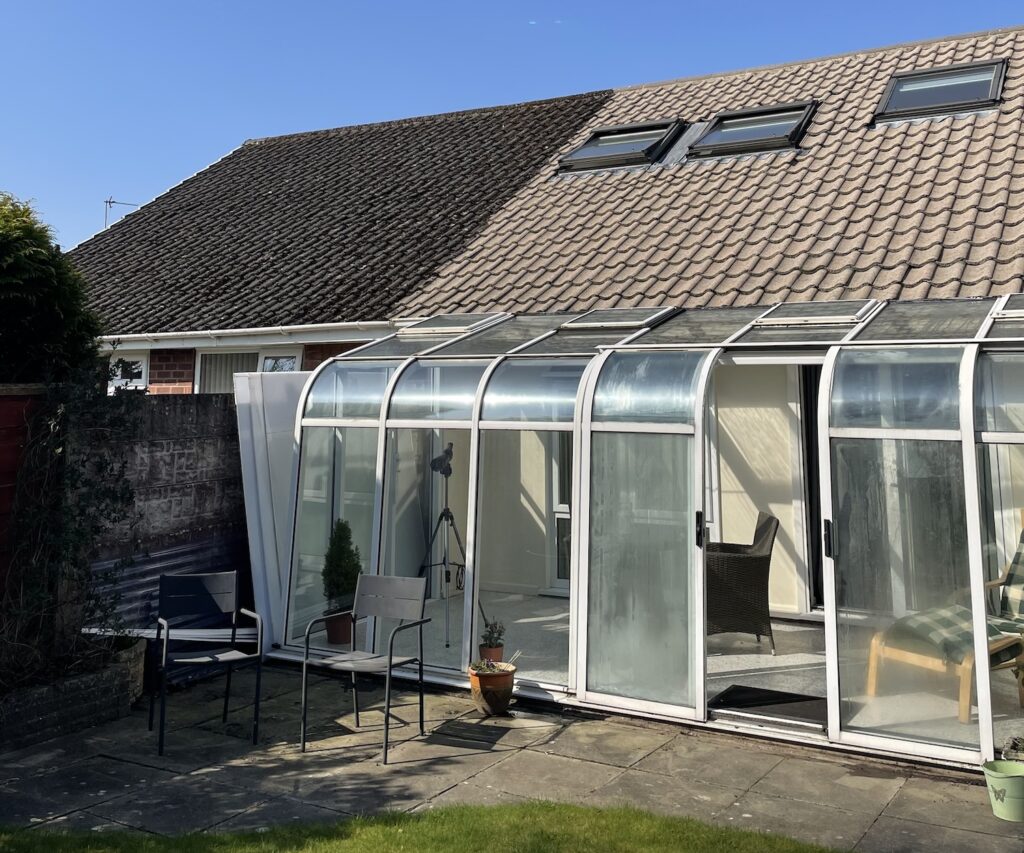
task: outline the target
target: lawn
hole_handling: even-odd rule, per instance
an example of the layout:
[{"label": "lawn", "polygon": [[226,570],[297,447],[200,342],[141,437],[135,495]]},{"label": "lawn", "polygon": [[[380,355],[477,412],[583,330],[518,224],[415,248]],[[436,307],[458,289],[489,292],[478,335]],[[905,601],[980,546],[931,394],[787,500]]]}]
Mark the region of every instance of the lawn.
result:
[{"label": "lawn", "polygon": [[664,817],[629,808],[599,809],[539,802],[511,806],[443,808],[416,815],[398,814],[354,819],[333,824],[283,827],[260,833],[194,835],[166,838],[133,834],[83,832],[59,834],[44,830],[0,832],[0,850],[54,853],[58,851],[93,851],[97,853],[222,853],[290,851],[309,853],[379,853],[386,851],[454,853],[550,853],[555,850],[600,853],[604,851],[670,851],[680,853],[819,853],[825,848],[753,832],[711,826],[691,819]]}]

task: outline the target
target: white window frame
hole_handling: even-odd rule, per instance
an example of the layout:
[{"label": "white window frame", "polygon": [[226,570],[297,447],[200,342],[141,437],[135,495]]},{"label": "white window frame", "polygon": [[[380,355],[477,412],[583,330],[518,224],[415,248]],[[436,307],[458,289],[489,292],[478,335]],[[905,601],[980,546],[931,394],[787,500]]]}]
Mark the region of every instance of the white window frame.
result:
[{"label": "white window frame", "polygon": [[256,353],[257,359],[257,372],[263,373],[263,363],[265,358],[277,356],[294,356],[296,360],[296,371],[302,370],[303,347],[281,349],[273,348],[261,349],[253,347],[236,347],[234,348],[200,348],[195,350],[195,363],[193,387],[193,393],[200,394],[200,389],[203,355]]}]

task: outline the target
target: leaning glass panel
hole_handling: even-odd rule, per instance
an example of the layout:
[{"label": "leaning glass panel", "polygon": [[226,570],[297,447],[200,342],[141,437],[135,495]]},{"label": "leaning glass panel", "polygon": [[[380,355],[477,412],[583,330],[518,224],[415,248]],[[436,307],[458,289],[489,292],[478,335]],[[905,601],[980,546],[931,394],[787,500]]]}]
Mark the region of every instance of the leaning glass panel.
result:
[{"label": "leaning glass panel", "polygon": [[604,364],[595,391],[593,417],[595,421],[639,422],[693,424],[695,388],[700,366],[706,357],[706,352],[637,351],[612,353]]},{"label": "leaning glass panel", "polygon": [[972,702],[974,693],[974,653],[962,449],[959,441],[851,438],[833,440],[834,553],[841,726],[846,730],[956,747],[978,747],[980,730]]},{"label": "leaning glass panel", "polygon": [[337,360],[331,363],[315,379],[307,398],[304,416],[312,418],[378,418],[386,387],[399,362],[366,362]]},{"label": "leaning glass panel", "polygon": [[389,417],[397,419],[461,420],[470,420],[479,381],[486,367],[486,363],[463,364],[441,361],[420,361],[406,368],[397,382],[390,401]]},{"label": "leaning glass panel", "polygon": [[480,455],[477,581],[479,596],[477,635],[473,638],[474,654],[486,621],[500,623],[505,629],[504,646],[507,656],[520,652],[517,678],[553,685],[565,685],[568,681],[570,616],[569,585],[571,497],[572,433],[551,431],[486,430],[481,433]]},{"label": "leaning glass panel", "polygon": [[510,359],[499,366],[490,380],[484,393],[482,415],[482,420],[554,422],[572,422],[574,413],[577,391],[581,377],[589,359],[533,359]]},{"label": "leaning glass panel", "polygon": [[1024,432],[1024,353],[983,353],[978,360],[975,391],[976,429],[985,432]]},{"label": "leaning glass panel", "polygon": [[681,344],[718,343],[723,342],[768,310],[766,306],[759,307],[719,308],[698,309],[684,312],[664,322],[637,339],[637,344]]},{"label": "leaning glass panel", "polygon": [[989,299],[949,299],[940,300],[890,302],[876,315],[856,337],[857,341],[874,340],[901,341],[965,338],[973,338],[986,318],[995,300]]},{"label": "leaning glass panel", "polygon": [[434,355],[448,357],[461,357],[496,356],[508,353],[538,337],[557,328],[578,314],[545,314],[543,315],[520,315],[496,325],[488,327],[466,338],[457,341],[439,350]]},{"label": "leaning glass panel", "polygon": [[[370,427],[303,428],[296,515],[294,551],[288,603],[287,643],[301,643],[309,621],[326,613],[351,608],[355,579],[336,573],[326,559],[333,541],[339,542],[333,547],[339,554],[345,534],[342,529],[346,523],[363,572],[369,570],[375,490],[378,429]],[[344,638],[326,638],[321,627],[312,637],[319,647],[348,641]]]},{"label": "leaning glass panel", "polygon": [[693,437],[686,435],[593,432],[592,437],[589,582],[587,610],[587,689],[594,692],[693,708],[695,693],[693,650],[696,601],[693,594]]},{"label": "leaning glass panel", "polygon": [[[469,486],[468,479],[470,436],[469,429],[413,428],[387,430],[381,554],[381,573],[406,577],[426,577],[428,581],[426,616],[432,620],[424,629],[424,664],[461,671],[468,662],[462,660],[465,539]],[[417,631],[407,631],[395,643],[398,654],[416,655]],[[387,638],[398,622],[378,618],[377,649],[386,648]]]},{"label": "leaning glass panel", "polygon": [[960,347],[939,348],[869,349],[847,348],[839,354],[836,365],[831,404],[831,425],[835,427],[932,429],[957,429],[959,425],[959,368],[962,352]]}]

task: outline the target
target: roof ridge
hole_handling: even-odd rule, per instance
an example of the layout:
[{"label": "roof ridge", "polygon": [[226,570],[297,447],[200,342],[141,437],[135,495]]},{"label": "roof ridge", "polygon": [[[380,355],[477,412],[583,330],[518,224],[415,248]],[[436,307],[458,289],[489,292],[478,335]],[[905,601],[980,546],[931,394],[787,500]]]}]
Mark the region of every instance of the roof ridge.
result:
[{"label": "roof ridge", "polygon": [[1024,22],[1022,24],[964,33],[890,44],[872,48],[855,50],[798,60],[721,71],[641,83],[613,88],[615,92],[633,91],[649,88],[723,77],[803,66],[850,57],[872,55],[896,50],[954,41],[964,41],[997,34],[1024,31]]}]

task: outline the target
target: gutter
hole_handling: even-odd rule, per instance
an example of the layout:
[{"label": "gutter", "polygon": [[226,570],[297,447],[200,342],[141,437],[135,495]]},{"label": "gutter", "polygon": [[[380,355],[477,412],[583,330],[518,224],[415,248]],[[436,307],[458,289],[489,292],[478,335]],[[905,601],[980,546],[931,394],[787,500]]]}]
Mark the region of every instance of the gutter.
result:
[{"label": "gutter", "polygon": [[395,327],[391,321],[364,321],[255,328],[105,335],[100,338],[101,350],[109,351],[116,345],[123,349],[140,348],[136,345],[149,345],[141,348],[181,348],[235,346],[250,343],[269,346],[320,342],[324,343],[352,340],[370,340],[391,333]]}]

